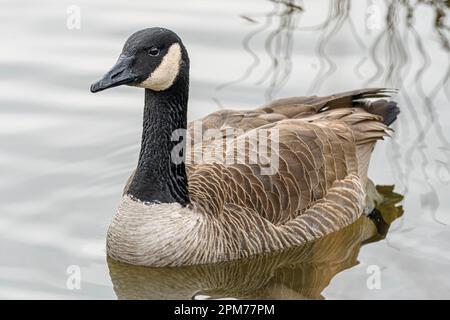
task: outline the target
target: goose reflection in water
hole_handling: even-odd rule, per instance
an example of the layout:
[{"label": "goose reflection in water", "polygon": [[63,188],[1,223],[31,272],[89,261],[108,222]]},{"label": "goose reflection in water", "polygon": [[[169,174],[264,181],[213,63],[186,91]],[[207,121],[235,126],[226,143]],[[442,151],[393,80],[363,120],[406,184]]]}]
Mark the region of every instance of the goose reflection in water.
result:
[{"label": "goose reflection in water", "polygon": [[375,208],[369,216],[364,215],[354,223],[317,241],[274,254],[260,256],[248,259],[219,264],[181,267],[152,268],[127,265],[108,258],[109,270],[115,293],[119,299],[195,299],[206,297],[210,299],[225,298],[254,299],[323,299],[322,292],[328,285],[333,277],[340,272],[358,264],[358,255],[362,245],[384,239],[392,222],[403,214],[403,208],[398,203],[404,198],[393,191],[393,186],[378,186],[370,192],[370,201],[374,203]]}]

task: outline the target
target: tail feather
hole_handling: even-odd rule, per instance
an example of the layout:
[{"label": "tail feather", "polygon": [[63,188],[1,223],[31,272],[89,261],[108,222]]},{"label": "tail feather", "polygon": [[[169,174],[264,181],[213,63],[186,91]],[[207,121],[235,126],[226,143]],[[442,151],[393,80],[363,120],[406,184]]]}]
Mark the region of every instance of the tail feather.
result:
[{"label": "tail feather", "polygon": [[366,102],[366,106],[364,109],[369,112],[381,116],[383,119],[383,123],[388,126],[392,124],[397,118],[400,112],[400,110],[395,101],[390,101],[383,99],[382,100],[370,101]]},{"label": "tail feather", "polygon": [[335,99],[332,99],[321,108],[319,112],[332,109],[345,108],[351,106],[361,108],[368,112],[382,117],[384,125],[390,126],[396,119],[400,111],[395,101],[384,99],[387,98],[391,98],[392,95],[397,93],[397,89],[383,88],[375,88],[373,89],[367,89],[357,90],[332,96]]},{"label": "tail feather", "polygon": [[313,121],[317,120],[322,121],[326,120],[333,121],[338,120],[346,123],[353,130],[356,147],[356,154],[358,161],[358,172],[365,185],[367,178],[367,173],[371,154],[377,141],[389,135],[390,129],[387,127],[394,122],[400,112],[396,102],[390,100],[391,96],[397,93],[397,89],[381,88],[369,88],[340,93],[324,97],[298,97],[276,100],[257,110],[270,114],[274,113],[290,119],[304,119],[309,121]]}]

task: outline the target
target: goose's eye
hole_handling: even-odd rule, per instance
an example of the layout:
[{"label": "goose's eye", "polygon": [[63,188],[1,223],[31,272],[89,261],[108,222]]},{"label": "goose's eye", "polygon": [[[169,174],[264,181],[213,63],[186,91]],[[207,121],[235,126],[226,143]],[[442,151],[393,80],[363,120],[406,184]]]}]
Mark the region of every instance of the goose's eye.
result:
[{"label": "goose's eye", "polygon": [[148,54],[151,56],[158,56],[159,54],[159,49],[155,47],[153,47],[148,50]]}]

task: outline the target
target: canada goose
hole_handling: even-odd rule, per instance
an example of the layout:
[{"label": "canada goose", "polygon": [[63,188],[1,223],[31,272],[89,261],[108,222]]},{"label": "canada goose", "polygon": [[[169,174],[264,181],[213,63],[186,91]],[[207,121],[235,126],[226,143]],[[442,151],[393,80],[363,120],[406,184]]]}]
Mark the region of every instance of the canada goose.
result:
[{"label": "canada goose", "polygon": [[[107,236],[107,253],[112,259],[131,264],[149,266],[176,266],[222,262],[285,249],[317,239],[355,222],[367,206],[365,189],[369,160],[376,141],[383,138],[399,112],[395,102],[380,99],[392,95],[393,89],[364,89],[323,97],[297,97],[277,100],[259,108],[248,111],[220,110],[201,119],[199,127],[195,122],[187,124],[187,111],[189,84],[189,57],[181,39],[172,31],[161,28],[150,28],[133,33],[126,42],[115,66],[100,80],[91,86],[91,91],[96,92],[123,84],[145,88],[145,102],[142,141],[137,167],[128,182]],[[253,143],[250,137],[266,131],[266,139],[258,139],[257,144],[262,147],[277,146],[271,153],[278,165],[277,170],[268,174],[263,172],[268,162],[252,162]],[[201,149],[194,142],[192,153],[183,136],[175,133],[186,128],[189,136],[215,129],[221,133],[220,137],[200,139]],[[221,157],[215,157],[206,150],[224,143],[228,146]],[[228,163],[226,160],[243,154],[245,161]],[[199,162],[194,160],[200,152],[207,155]]]}]

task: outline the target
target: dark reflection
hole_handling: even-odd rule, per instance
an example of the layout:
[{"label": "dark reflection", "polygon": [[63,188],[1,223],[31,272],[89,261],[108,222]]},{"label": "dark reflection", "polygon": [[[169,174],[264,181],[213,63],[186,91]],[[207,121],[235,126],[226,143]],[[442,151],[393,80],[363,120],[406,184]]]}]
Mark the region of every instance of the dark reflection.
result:
[{"label": "dark reflection", "polygon": [[[390,1],[388,8],[388,13],[386,17],[387,33],[379,35],[378,42],[385,38],[386,42],[385,47],[389,49],[384,56],[376,43],[371,49],[371,57],[385,63],[388,67],[384,72],[377,66],[378,74],[385,74],[385,83],[401,89],[401,98],[405,101],[404,116],[410,120],[402,122],[402,130],[410,132],[410,137],[407,141],[394,139],[394,149],[399,150],[401,142],[405,149],[403,157],[398,151],[393,153],[391,162],[396,168],[395,172],[404,186],[403,193],[407,194],[415,167],[419,165],[421,179],[424,183],[420,194],[422,208],[429,212],[436,222],[443,224],[437,217],[437,211],[440,201],[436,184],[431,182],[435,177],[431,176],[429,170],[437,165],[448,172],[450,168],[450,144],[443,130],[439,114],[441,105],[436,105],[436,100],[444,98],[448,107],[450,97],[448,93],[450,73],[450,49],[449,45],[450,25],[446,25],[446,17],[450,15],[450,1],[421,0],[413,2],[404,0]],[[425,42],[426,34],[415,26],[419,18],[423,19],[420,15],[420,10],[425,8],[430,9],[434,12],[434,18],[430,23],[440,44],[441,52],[431,49],[429,44]],[[435,65],[434,60],[437,52],[445,55],[447,60],[440,70],[431,80],[428,75]],[[434,136],[439,144],[434,152],[430,152],[430,140]],[[376,78],[372,78],[367,81],[366,85],[374,85]],[[437,158],[445,159],[435,163]],[[436,173],[439,178],[439,173],[433,170],[431,174]],[[413,78],[412,84],[408,78]],[[416,56],[411,52],[417,52]]]},{"label": "dark reflection", "polygon": [[350,226],[312,243],[275,254],[256,257],[251,259],[213,265],[194,266],[174,268],[151,268],[131,266],[108,259],[108,264],[115,293],[119,299],[191,299],[203,296],[210,298],[271,299],[323,299],[321,293],[336,274],[357,264],[357,259],[361,245],[384,239],[392,222],[403,214],[403,208],[397,204],[403,197],[393,191],[393,186],[377,186],[378,194],[373,198],[377,199],[376,209],[367,217],[363,217]]}]

